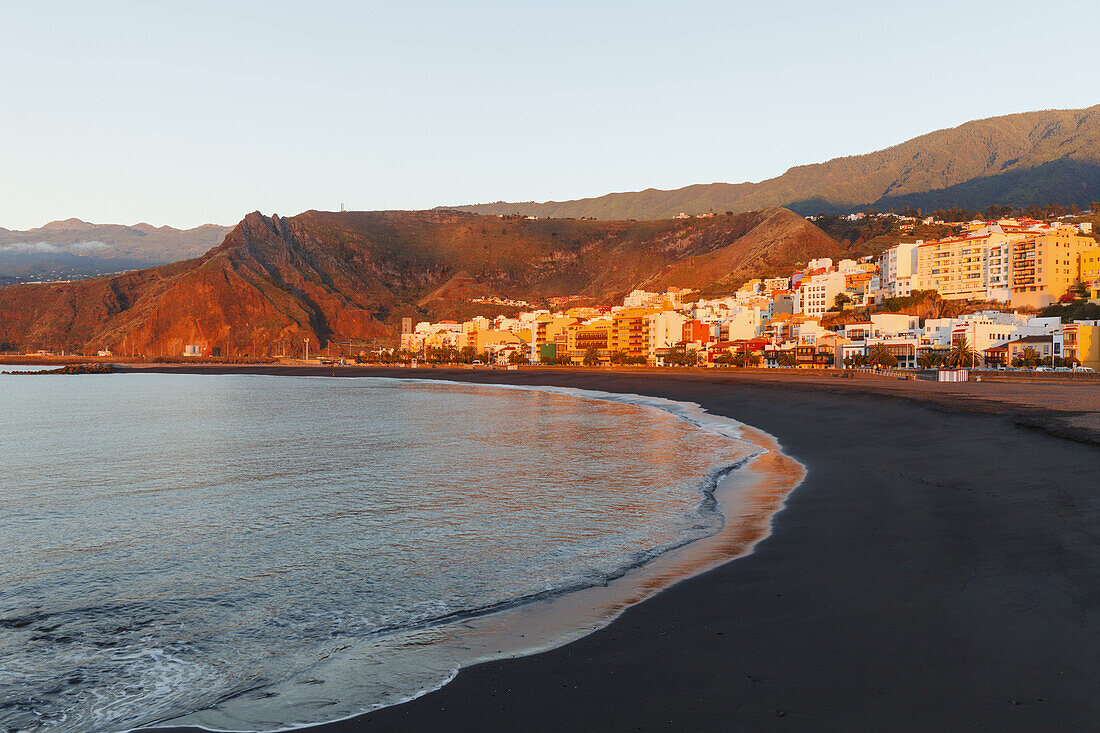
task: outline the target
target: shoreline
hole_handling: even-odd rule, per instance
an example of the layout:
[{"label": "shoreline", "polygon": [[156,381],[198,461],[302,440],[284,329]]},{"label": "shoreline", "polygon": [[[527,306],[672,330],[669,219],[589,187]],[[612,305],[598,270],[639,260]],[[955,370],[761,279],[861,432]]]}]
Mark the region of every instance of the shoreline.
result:
[{"label": "shoreline", "polygon": [[[791,492],[797,488],[805,476],[805,467],[784,454],[775,437],[736,420],[711,415],[694,404],[673,402],[637,395],[584,390],[451,381],[445,383],[457,386],[547,390],[557,394],[660,411],[695,428],[753,446],[756,451],[729,464],[716,466],[700,483],[700,506],[712,501],[722,523],[714,533],[663,550],[636,565],[625,567],[599,585],[559,589],[544,597],[517,600],[514,605],[431,626],[445,647],[484,649],[482,656],[462,664],[453,674],[435,686],[367,711],[323,722],[272,728],[279,731],[302,730],[343,723],[394,705],[402,705],[443,688],[464,668],[498,660],[519,658],[561,647],[614,622],[625,610],[677,584],[735,558],[750,554],[757,543],[769,535],[773,518]],[[203,710],[180,718],[136,729],[152,731],[204,731],[224,733],[241,729],[203,725]],[[399,381],[432,381],[409,376]],[[504,647],[503,651],[490,652],[491,647]]]},{"label": "shoreline", "polygon": [[[770,380],[734,375],[454,371],[445,378],[476,382],[542,383],[643,394],[699,403],[705,410],[759,427],[780,439],[786,453],[807,466],[810,473],[772,522],[772,533],[749,554],[677,584],[628,609],[610,625],[556,650],[464,668],[451,683],[416,700],[311,730],[330,731],[417,729],[553,730],[569,725],[587,729],[846,730],[854,727],[920,729],[986,725],[1001,730],[1086,727],[1099,716],[1100,657],[1087,639],[1087,629],[1100,627],[1100,556],[1093,529],[1100,520],[1100,463],[1094,445],[1098,394],[1081,386],[903,383],[813,378]],[[447,370],[406,370],[409,377],[443,377]],[[377,376],[393,376],[401,370],[379,369]],[[1077,430],[1071,441],[1054,436]]]}]

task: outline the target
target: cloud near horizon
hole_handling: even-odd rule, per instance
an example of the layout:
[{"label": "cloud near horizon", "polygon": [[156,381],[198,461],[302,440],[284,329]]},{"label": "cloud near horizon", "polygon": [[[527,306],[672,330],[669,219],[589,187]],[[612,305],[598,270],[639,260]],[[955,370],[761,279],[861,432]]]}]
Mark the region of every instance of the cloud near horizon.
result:
[{"label": "cloud near horizon", "polygon": [[85,241],[68,244],[59,244],[39,241],[41,242],[19,242],[4,244],[0,244],[0,252],[7,253],[74,253],[79,254],[109,248],[109,244],[98,241]]}]

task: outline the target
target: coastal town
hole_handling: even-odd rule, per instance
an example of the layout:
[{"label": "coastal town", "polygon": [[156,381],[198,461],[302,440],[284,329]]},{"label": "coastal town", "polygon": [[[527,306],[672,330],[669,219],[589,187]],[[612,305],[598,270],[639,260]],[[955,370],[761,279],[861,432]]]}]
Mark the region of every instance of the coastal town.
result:
[{"label": "coastal town", "polygon": [[[669,287],[662,292],[633,290],[616,306],[583,305],[556,309],[530,307],[513,316],[477,316],[464,321],[417,322],[403,318],[399,348],[360,354],[360,360],[606,366],[877,367],[919,369],[941,367],[1100,371],[1100,319],[1040,314],[1060,304],[1100,304],[1100,244],[1092,235],[1092,224],[1018,218],[960,223],[956,235],[934,241],[901,242],[878,255],[834,261],[828,257],[809,261],[799,271],[750,280],[726,297],[708,298],[687,288]],[[478,298],[477,303],[522,308],[531,304],[504,298]]]}]

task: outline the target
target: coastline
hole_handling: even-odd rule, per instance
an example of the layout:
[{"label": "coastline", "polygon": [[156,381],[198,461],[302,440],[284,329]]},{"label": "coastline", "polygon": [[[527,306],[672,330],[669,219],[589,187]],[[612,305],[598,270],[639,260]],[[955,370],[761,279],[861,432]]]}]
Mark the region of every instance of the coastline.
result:
[{"label": "coastline", "polygon": [[[421,646],[429,636],[445,655],[462,661],[459,668],[435,686],[398,700],[381,703],[374,710],[408,702],[445,686],[462,669],[482,663],[540,653],[567,644],[613,622],[626,609],[679,582],[747,553],[769,533],[773,515],[805,476],[805,467],[784,454],[773,436],[734,420],[710,415],[696,405],[636,395],[543,386],[480,384],[457,381],[432,380],[455,386],[547,391],[564,396],[627,405],[643,410],[655,410],[693,425],[694,429],[729,438],[737,444],[753,447],[753,451],[727,464],[717,464],[700,485],[700,501],[723,519],[716,531],[700,538],[691,538],[622,569],[599,585],[560,589],[542,597],[521,600],[508,606],[418,630],[426,639],[411,642]],[[235,731],[243,729],[221,714],[214,717],[199,712],[137,730]],[[326,722],[269,728],[273,730],[297,730],[342,723],[368,713],[360,712]],[[266,688],[264,697],[294,693],[292,681]],[[399,377],[398,381],[422,382],[414,377]],[[318,673],[328,677],[332,671]]]},{"label": "coastline", "polygon": [[1100,463],[1091,442],[1056,439],[1057,430],[1078,429],[1088,437],[1096,397],[1078,389],[1038,390],[1028,398],[1003,387],[984,389],[932,386],[913,394],[906,384],[849,384],[850,380],[790,380],[780,383],[716,375],[378,369],[371,375],[548,384],[651,395],[698,404],[776,435],[787,453],[810,468],[807,478],[774,519],[770,537],[750,554],[675,585],[628,609],[611,625],[550,652],[463,669],[448,686],[407,703],[315,729],[329,731],[412,729],[554,729],[569,725],[590,729],[752,729],[951,728],[981,724],[1004,730],[1087,726],[1100,712],[1093,692],[1100,683],[1100,661],[1084,636],[1100,622],[1098,552],[1091,534],[1100,510],[1090,488],[1100,483]]}]

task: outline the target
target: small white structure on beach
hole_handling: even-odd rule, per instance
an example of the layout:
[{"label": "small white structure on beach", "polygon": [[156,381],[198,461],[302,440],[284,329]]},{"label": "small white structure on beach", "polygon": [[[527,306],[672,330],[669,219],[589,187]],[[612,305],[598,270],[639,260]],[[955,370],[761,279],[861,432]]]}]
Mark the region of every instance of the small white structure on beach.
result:
[{"label": "small white structure on beach", "polygon": [[938,372],[938,381],[943,382],[962,382],[969,381],[968,370],[964,369],[940,369]]}]

